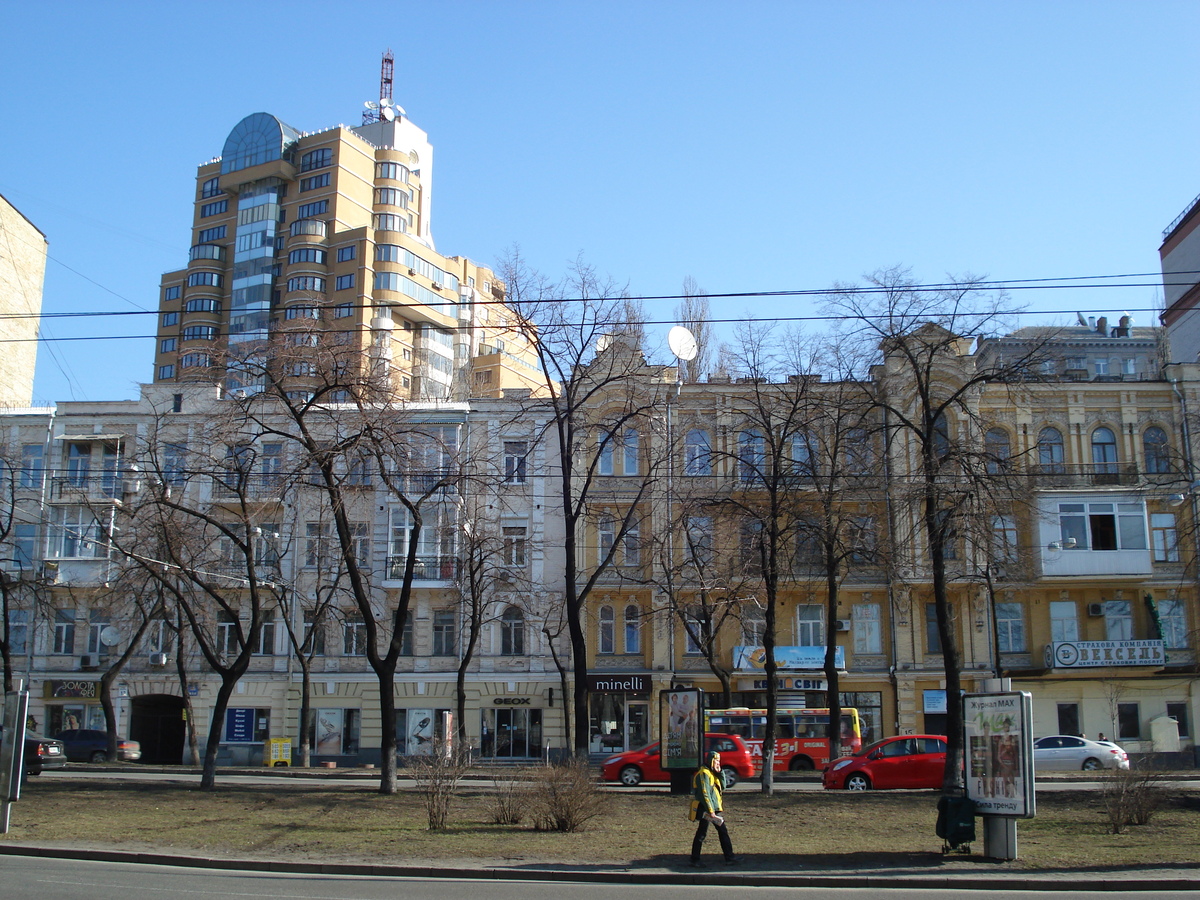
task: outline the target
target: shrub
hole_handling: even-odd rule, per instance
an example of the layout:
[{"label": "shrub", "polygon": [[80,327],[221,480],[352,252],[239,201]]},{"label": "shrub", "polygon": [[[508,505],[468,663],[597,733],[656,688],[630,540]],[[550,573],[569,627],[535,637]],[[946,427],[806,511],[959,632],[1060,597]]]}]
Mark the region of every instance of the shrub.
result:
[{"label": "shrub", "polygon": [[1120,834],[1130,825],[1147,825],[1166,799],[1166,791],[1162,784],[1162,774],[1151,769],[1132,769],[1126,770],[1117,770],[1105,780],[1102,790],[1104,805],[1112,833]]},{"label": "shrub", "polygon": [[536,831],[574,832],[581,830],[586,823],[604,812],[606,798],[595,774],[585,760],[574,760],[537,770],[532,782],[528,810]]},{"label": "shrub", "polygon": [[441,830],[447,826],[451,801],[463,775],[470,765],[469,751],[454,749],[441,739],[435,739],[429,756],[410,757],[409,767],[426,810],[429,830]]}]

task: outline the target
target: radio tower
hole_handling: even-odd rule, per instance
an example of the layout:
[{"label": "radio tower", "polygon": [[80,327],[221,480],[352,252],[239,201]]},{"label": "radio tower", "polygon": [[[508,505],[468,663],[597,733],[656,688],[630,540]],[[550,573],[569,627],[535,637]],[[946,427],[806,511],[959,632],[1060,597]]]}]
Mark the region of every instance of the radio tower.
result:
[{"label": "radio tower", "polygon": [[379,107],[390,105],[393,99],[393,83],[394,57],[390,47],[383,55],[381,65],[380,87],[377,106],[364,111],[362,120],[364,125],[381,121],[384,117]]}]

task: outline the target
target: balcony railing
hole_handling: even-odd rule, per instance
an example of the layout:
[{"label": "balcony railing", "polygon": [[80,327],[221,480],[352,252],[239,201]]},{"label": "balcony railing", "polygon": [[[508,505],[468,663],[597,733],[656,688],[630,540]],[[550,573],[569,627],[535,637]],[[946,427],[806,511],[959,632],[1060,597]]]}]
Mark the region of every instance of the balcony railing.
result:
[{"label": "balcony railing", "polygon": [[[413,575],[414,581],[449,581],[457,577],[460,569],[460,559],[452,556],[417,556],[414,562]],[[386,564],[386,579],[393,581],[402,581],[404,577],[407,557],[399,554],[399,556],[388,556]]]}]

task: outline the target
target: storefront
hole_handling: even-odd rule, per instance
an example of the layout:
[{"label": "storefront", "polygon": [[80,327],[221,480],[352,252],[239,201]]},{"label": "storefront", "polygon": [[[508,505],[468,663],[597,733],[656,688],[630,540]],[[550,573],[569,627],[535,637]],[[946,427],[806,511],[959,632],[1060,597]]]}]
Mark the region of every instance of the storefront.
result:
[{"label": "storefront", "polygon": [[650,677],[646,673],[588,675],[588,688],[590,700],[589,733],[589,751],[593,753],[613,753],[646,745],[650,739],[649,700],[650,694]]}]

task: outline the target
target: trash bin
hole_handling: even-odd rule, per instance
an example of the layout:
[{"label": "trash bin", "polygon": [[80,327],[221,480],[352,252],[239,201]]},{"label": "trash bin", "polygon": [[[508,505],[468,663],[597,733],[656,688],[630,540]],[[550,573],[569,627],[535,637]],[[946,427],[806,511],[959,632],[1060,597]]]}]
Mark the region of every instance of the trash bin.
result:
[{"label": "trash bin", "polygon": [[949,852],[967,846],[976,839],[975,820],[975,802],[967,797],[952,797],[942,796],[937,803],[938,814],[936,824],[936,835],[943,839],[943,853]]},{"label": "trash bin", "polygon": [[264,742],[263,765],[270,767],[289,767],[291,762],[291,743],[290,738],[270,738]]}]

